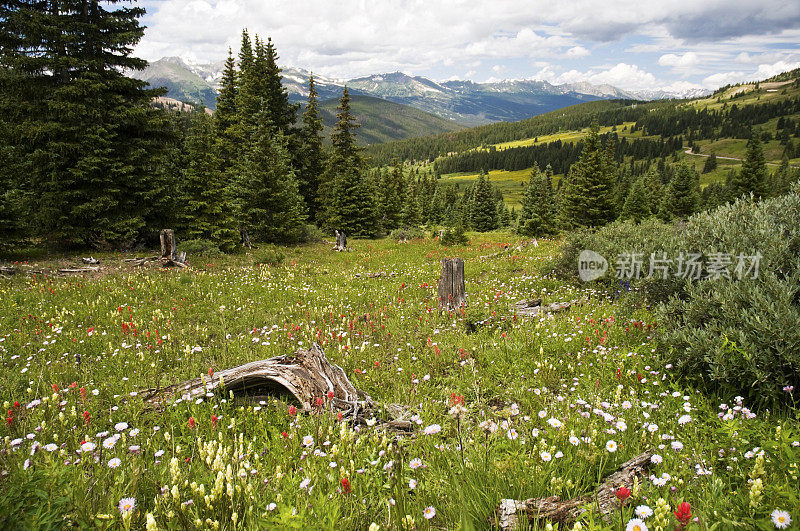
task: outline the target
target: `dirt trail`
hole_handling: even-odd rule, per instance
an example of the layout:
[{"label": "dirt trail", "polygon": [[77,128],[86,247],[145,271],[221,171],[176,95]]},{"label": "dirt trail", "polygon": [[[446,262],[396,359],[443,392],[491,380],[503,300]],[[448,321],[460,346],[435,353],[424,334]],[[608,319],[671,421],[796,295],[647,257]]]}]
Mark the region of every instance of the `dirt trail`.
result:
[{"label": "dirt trail", "polygon": [[[685,150],[685,154],[689,155],[705,157],[709,157],[711,155],[707,154],[697,153],[693,153],[690,148]],[[743,159],[738,158],[716,155],[716,159],[733,160],[740,161]],[[781,166],[778,163],[766,162],[766,164],[776,166]],[[791,167],[796,168],[800,167],[796,165],[790,165]]]}]

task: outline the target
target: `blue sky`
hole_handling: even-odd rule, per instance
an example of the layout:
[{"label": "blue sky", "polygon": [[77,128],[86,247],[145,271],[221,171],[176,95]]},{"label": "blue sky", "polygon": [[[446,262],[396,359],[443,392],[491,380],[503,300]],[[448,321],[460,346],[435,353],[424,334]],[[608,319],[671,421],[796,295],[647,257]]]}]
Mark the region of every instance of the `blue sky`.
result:
[{"label": "blue sky", "polygon": [[230,46],[236,53],[241,31],[245,26],[253,34],[272,37],[281,56],[281,65],[304,68],[325,76],[344,79],[398,70],[440,81],[448,79],[494,80],[505,79],[542,79],[555,83],[587,81],[597,84],[608,83],[627,90],[713,88],[729,83],[765,78],[785,70],[800,67],[800,1],[711,0],[707,1],[585,1],[497,0],[493,2],[465,0],[143,0],[138,3],[148,10],[143,22],[148,28],[135,53],[149,61],[172,55],[202,63],[223,60]]}]

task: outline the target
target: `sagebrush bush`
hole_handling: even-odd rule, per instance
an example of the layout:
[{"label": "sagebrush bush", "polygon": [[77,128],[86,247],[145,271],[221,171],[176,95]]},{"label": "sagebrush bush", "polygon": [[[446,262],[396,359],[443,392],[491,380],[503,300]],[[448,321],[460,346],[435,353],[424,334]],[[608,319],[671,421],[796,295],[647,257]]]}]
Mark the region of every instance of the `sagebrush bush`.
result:
[{"label": "sagebrush bush", "polygon": [[772,405],[790,397],[782,388],[789,386],[800,388],[800,222],[800,189],[796,188],[788,195],[760,202],[747,199],[693,217],[687,227],[684,244],[712,251],[752,254],[761,253],[758,278],[707,280],[685,284],[682,296],[672,296],[658,311],[661,324],[660,351],[665,361],[672,363],[677,371],[688,379],[702,383],[728,397],[743,395],[762,405]]},{"label": "sagebrush bush", "polygon": [[[800,386],[800,222],[800,188],[796,184],[791,193],[778,198],[757,202],[750,198],[693,216],[685,223],[669,225],[651,219],[639,224],[616,222],[598,230],[573,233],[551,266],[558,276],[578,281],[578,257],[583,248],[602,254],[609,261],[609,272],[598,283],[609,291],[617,284],[615,259],[620,253],[641,252],[643,278],[649,272],[651,252],[675,259],[682,253],[700,253],[705,272],[715,253],[731,254],[730,278],[688,280],[676,277],[674,266],[667,280],[657,277],[631,280],[631,294],[650,304],[659,303],[659,351],[661,359],[686,378],[728,397],[743,395],[762,405],[770,405],[789,397],[782,389],[786,386]],[[739,280],[734,273],[739,253],[748,256],[761,254],[758,279],[746,274]]]}]

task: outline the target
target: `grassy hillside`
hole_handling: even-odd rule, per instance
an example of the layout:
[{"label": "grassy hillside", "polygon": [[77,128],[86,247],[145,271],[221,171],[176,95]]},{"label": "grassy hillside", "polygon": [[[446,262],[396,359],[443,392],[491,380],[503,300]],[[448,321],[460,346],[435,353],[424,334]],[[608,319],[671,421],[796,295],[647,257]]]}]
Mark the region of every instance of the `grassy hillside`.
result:
[{"label": "grassy hillside", "polygon": [[207,108],[215,109],[217,93],[206,80],[177,63],[165,58],[150,64],[146,70],[133,73],[132,77],[147,81],[152,88],[165,87],[167,91],[166,96],[181,101],[189,101],[197,103],[203,103]]},{"label": "grassy hillside", "polygon": [[[464,126],[412,107],[369,96],[351,96],[351,109],[361,126],[357,132],[357,138],[360,145],[368,145],[408,138],[461,130]],[[336,109],[339,103],[338,98],[320,102],[320,112],[325,129],[323,134],[328,137],[336,121]]]},{"label": "grassy hillside", "polygon": [[[800,98],[800,87],[794,78],[726,87],[709,97],[683,101],[657,102],[630,105],[640,113],[669,112],[673,110],[694,109],[701,112],[714,111],[723,115],[734,109],[756,109],[761,105],[785,102]],[[718,167],[709,173],[701,174],[701,186],[724,180],[730,169],[739,169],[746,150],[747,139],[727,136],[694,140],[699,152],[695,153],[690,152],[687,145],[676,157],[691,160],[699,173],[703,170],[707,157],[713,152],[717,157]],[[502,123],[484,128],[474,128],[457,134],[463,139],[471,139],[472,147],[462,151],[495,149],[499,151],[530,146],[542,145],[557,141],[568,143],[578,142],[587,134],[589,127],[574,128],[564,127],[555,132],[500,142],[480,141],[496,137]],[[752,126],[773,138],[764,143],[764,152],[769,167],[775,169],[779,165],[786,146],[779,139],[778,123],[780,118],[800,122],[800,113],[795,112],[757,122]],[[517,206],[531,169],[508,171],[494,169],[489,172],[490,178],[503,192],[509,205]],[[645,127],[635,127],[638,121],[622,121],[613,125],[605,125],[600,128],[600,134],[615,132],[620,140],[624,138],[630,142],[636,139],[659,140],[662,136],[650,133]],[[589,115],[596,111],[597,104],[576,106],[564,110],[562,121],[566,125],[581,113]],[[478,171],[442,175],[442,180],[464,185],[474,182],[478,177]],[[549,122],[558,124],[558,116],[543,116],[531,119],[529,124],[505,124],[510,128],[515,128],[519,131],[532,128],[536,122],[541,126]],[[793,166],[800,166],[800,156],[789,160]],[[606,110],[613,109],[610,102],[603,102]],[[445,137],[441,136],[431,140],[432,143]],[[563,175],[555,175],[555,182]],[[799,142],[795,134],[793,142]],[[390,148],[390,144],[381,148]]]}]

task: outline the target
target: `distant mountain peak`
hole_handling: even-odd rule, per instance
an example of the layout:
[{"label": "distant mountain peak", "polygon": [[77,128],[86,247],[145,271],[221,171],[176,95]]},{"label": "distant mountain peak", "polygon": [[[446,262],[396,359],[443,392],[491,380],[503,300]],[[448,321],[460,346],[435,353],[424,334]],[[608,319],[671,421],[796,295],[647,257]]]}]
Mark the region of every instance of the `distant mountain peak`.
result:
[{"label": "distant mountain peak", "polygon": [[[595,85],[585,81],[556,85],[545,80],[531,79],[506,79],[481,83],[469,80],[450,80],[438,82],[421,76],[416,76],[400,71],[395,71],[343,80],[314,74],[315,84],[321,100],[339,98],[345,84],[353,95],[367,95],[414,107],[440,117],[467,125],[476,125],[500,121],[514,121],[582,102],[600,99],[654,99],[695,97],[705,95],[710,91],[671,92],[662,90],[633,92],[623,90],[608,84]],[[171,98],[199,103],[201,99],[207,106],[213,108],[224,68],[224,61],[205,63],[187,57],[167,56],[150,64],[144,71],[131,75],[148,81],[154,86],[167,86]],[[301,68],[283,67],[283,80],[292,101],[304,101],[307,97],[310,71]]]}]

